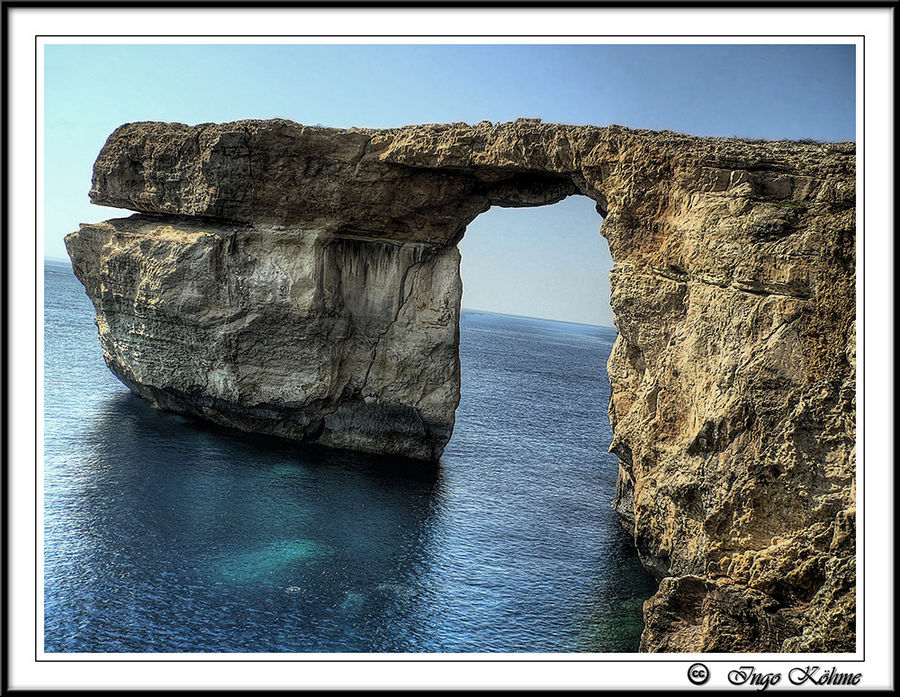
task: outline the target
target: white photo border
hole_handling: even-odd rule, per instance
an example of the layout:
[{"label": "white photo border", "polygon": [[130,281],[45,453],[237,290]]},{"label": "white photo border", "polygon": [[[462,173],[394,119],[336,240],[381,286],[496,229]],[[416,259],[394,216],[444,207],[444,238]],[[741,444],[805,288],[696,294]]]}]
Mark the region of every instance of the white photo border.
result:
[{"label": "white photo border", "polygon": [[[893,453],[892,430],[893,140],[892,9],[885,8],[693,9],[431,9],[215,8],[167,9],[142,6],[107,8],[42,8],[39,4],[4,7],[8,24],[8,173],[15,173],[5,181],[8,222],[4,241],[8,398],[6,460],[7,473],[9,601],[7,652],[10,688],[252,688],[471,687],[603,689],[614,688],[692,687],[685,676],[688,665],[700,661],[712,665],[708,688],[728,686],[726,672],[742,665],[758,664],[768,673],[818,663],[865,675],[861,687],[889,686],[892,679],[893,607]],[[50,43],[218,43],[234,43],[792,43],[853,43],[857,45],[858,238],[857,243],[858,355],[858,495],[860,499],[858,652],[848,655],[804,655],[792,660],[781,654],[658,655],[616,654],[79,654],[43,654],[40,538],[41,462],[43,272],[42,231],[42,45]],[[271,36],[269,27],[302,29],[304,36]],[[865,381],[867,363],[876,380]],[[185,34],[166,36],[174,25]],[[722,33],[738,26],[745,34]],[[863,462],[872,462],[867,481]],[[866,326],[865,314],[879,319]]]}]

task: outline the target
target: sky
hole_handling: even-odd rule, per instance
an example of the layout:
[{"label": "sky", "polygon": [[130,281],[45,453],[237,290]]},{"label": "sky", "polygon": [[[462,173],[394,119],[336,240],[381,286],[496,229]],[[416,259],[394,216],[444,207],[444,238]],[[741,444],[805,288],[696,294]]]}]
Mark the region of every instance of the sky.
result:
[{"label": "sky", "polygon": [[[44,253],[47,258],[66,259],[62,238],[83,222],[94,222],[130,213],[91,205],[88,200],[92,166],[109,133],[124,122],[154,120],[193,124],[253,118],[287,118],[306,125],[384,128],[423,123],[511,121],[521,116],[556,123],[673,130],[694,135],[776,139],[855,140],[855,47],[838,45],[69,45],[44,47]],[[607,244],[600,233],[601,219],[590,200],[576,195],[550,207],[489,210],[471,223],[461,244],[464,308],[611,326],[608,275],[611,265]]]}]

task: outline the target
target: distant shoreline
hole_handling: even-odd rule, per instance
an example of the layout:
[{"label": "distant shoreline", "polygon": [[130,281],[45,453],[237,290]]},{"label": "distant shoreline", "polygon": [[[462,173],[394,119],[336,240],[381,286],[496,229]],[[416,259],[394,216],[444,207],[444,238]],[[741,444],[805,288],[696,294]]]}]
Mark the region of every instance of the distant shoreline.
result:
[{"label": "distant shoreline", "polygon": [[616,327],[605,325],[597,325],[589,323],[579,322],[541,317],[530,316],[505,313],[471,308],[462,307],[460,311],[471,314],[479,314],[513,318],[530,320],[534,320],[588,327],[613,330],[617,332]]}]

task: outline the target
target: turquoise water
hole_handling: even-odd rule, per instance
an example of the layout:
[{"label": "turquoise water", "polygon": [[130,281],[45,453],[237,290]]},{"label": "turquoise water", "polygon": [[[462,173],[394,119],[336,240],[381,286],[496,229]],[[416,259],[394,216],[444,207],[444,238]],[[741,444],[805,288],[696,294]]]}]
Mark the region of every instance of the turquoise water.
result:
[{"label": "turquoise water", "polygon": [[611,436],[606,409],[610,393],[604,366],[616,332],[610,329],[466,312],[461,323],[462,396],[454,434],[439,464],[412,467],[394,460],[322,449],[222,429],[152,409],[115,379],[103,363],[90,304],[68,265],[50,262],[45,269],[45,416],[44,513],[45,651],[60,652],[635,652],[641,628],[641,603],[655,591],[609,503],[615,491],[616,461],[607,451]]}]

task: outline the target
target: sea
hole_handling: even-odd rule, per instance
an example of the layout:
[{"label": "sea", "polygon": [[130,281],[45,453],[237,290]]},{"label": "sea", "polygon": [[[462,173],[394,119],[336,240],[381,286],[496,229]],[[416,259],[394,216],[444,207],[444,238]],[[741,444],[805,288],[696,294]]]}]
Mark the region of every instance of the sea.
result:
[{"label": "sea", "polygon": [[452,438],[438,464],[416,464],[237,432],[158,410],[131,394],[106,368],[98,340],[93,308],[67,262],[45,264],[43,463],[43,607],[43,646],[46,653],[601,653],[638,651],[643,603],[657,587],[639,564],[633,544],[611,507],[617,471],[616,458],[607,452],[611,439],[606,362],[616,334],[614,329],[463,310],[461,322],[462,397]]}]

